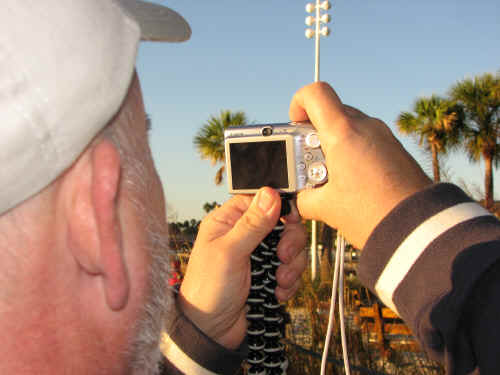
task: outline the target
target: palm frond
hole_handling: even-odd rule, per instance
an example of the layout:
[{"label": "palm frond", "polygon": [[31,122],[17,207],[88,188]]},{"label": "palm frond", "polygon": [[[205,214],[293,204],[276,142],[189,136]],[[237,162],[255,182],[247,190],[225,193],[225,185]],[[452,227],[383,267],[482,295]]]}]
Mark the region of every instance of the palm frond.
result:
[{"label": "palm frond", "polygon": [[451,87],[449,95],[463,110],[463,119],[466,124],[467,128],[465,135],[466,140],[465,147],[469,155],[470,160],[477,162],[485,155],[492,155],[495,162],[500,156],[498,145],[499,130],[500,102],[500,73],[495,74],[487,73],[482,75],[460,81]]},{"label": "palm frond", "polygon": [[225,169],[225,165],[221,166],[223,167],[220,167],[215,176],[215,183],[217,186],[221,185],[222,182],[224,177]]},{"label": "palm frond", "polygon": [[398,117],[396,121],[397,127],[398,125],[398,129],[402,134],[409,135],[418,132],[418,130],[419,126],[416,118],[412,113],[408,112],[402,112]]},{"label": "palm frond", "polygon": [[[231,126],[241,126],[247,124],[247,118],[245,113],[241,111],[233,112],[229,110],[221,110],[219,116],[211,115],[198,131],[193,139],[193,143],[201,158],[208,160],[214,165],[225,162],[224,135],[224,131]],[[219,170],[216,175],[216,184],[219,185],[223,178],[224,170]]]}]

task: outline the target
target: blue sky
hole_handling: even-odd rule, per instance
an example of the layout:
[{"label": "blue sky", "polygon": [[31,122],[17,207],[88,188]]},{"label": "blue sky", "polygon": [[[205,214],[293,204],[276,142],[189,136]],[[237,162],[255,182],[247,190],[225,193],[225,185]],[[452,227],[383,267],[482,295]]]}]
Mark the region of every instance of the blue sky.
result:
[{"label": "blue sky", "polygon": [[[158,171],[163,182],[170,211],[179,220],[203,217],[202,204],[213,201],[223,202],[228,199],[226,184],[216,188],[213,181],[217,168],[199,157],[193,145],[193,137],[211,114],[218,114],[222,109],[243,110],[252,122],[288,122],[288,106],[294,91],[313,81],[314,59],[314,42],[305,38],[305,0],[244,1],[189,1],[173,0],[161,2],[182,14],[191,25],[194,34],[188,42],[179,44],[143,43],[140,48],[137,66],[144,94],[146,109],[153,121],[151,144]],[[411,139],[399,135],[393,122],[401,111],[410,110],[415,99],[435,93],[442,95],[458,80],[486,72],[494,72],[500,70],[500,2],[496,0],[422,0],[418,1],[398,0],[375,1],[371,0],[340,0],[332,3],[333,7],[328,12],[332,17],[330,37],[321,39],[321,79],[330,83],[344,102],[386,122],[415,158],[430,172],[429,161]],[[472,165],[459,153],[450,156],[446,162],[446,168],[454,181],[466,180],[470,185],[483,186],[483,165]],[[500,191],[496,189],[496,197],[500,198]]]}]

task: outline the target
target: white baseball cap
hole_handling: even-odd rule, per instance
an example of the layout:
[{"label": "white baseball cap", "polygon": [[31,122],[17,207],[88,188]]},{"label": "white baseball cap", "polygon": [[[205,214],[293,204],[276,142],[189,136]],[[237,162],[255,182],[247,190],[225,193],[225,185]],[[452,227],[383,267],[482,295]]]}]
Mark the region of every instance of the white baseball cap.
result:
[{"label": "white baseball cap", "polygon": [[109,121],[119,109],[126,94],[133,75],[139,40],[179,42],[189,39],[191,32],[189,25],[179,14],[168,8],[147,2],[130,0],[2,0],[2,9],[0,13],[0,215],[41,190],[53,181],[72,164],[95,136]]}]

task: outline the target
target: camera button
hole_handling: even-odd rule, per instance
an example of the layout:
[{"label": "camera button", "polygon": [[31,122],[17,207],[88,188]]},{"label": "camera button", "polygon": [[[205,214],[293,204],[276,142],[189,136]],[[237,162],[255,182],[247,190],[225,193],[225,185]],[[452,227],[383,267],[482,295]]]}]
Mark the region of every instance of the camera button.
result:
[{"label": "camera button", "polygon": [[313,182],[315,184],[319,184],[325,182],[327,178],[327,170],[325,165],[321,162],[316,162],[312,164],[311,164],[308,170],[308,174],[309,180]]},{"label": "camera button", "polygon": [[305,141],[306,145],[312,148],[316,148],[320,147],[320,140],[318,134],[314,132],[313,132],[311,133],[310,133],[306,136]]},{"label": "camera button", "polygon": [[300,162],[299,164],[298,162],[298,169],[302,171],[306,169],[306,164],[304,162]]},{"label": "camera button", "polygon": [[304,159],[307,161],[312,161],[313,159],[313,154],[309,152],[306,152],[304,155]]}]

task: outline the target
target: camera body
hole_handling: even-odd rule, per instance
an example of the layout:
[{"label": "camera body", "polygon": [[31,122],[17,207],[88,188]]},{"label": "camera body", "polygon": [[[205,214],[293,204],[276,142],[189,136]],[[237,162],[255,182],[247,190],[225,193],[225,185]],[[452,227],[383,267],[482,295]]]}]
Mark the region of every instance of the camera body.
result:
[{"label": "camera body", "polygon": [[309,122],[291,122],[289,123],[265,124],[234,127],[229,128],[224,132],[225,144],[226,167],[229,190],[231,194],[252,194],[257,192],[260,187],[269,186],[283,193],[293,193],[320,185],[327,181],[327,171],[318,135],[314,127]]}]

